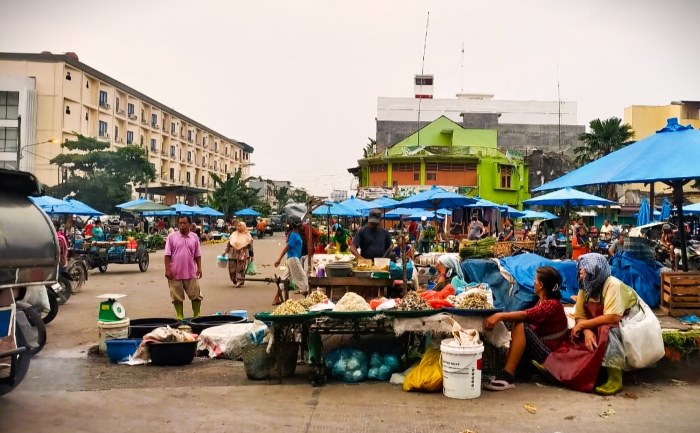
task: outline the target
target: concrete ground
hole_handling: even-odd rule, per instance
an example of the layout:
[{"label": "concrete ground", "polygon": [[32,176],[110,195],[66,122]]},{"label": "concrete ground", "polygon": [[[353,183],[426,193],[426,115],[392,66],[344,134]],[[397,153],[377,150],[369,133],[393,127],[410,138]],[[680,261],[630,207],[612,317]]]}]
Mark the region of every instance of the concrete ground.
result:
[{"label": "concrete ground", "polygon": [[[589,432],[594,431],[637,432],[697,432],[700,424],[700,363],[697,358],[673,364],[664,360],[658,368],[627,375],[624,392],[614,397],[605,397],[569,391],[550,384],[518,383],[515,389],[498,393],[484,391],[479,399],[454,401],[440,394],[407,393],[388,383],[365,383],[350,385],[333,381],[320,388],[312,388],[307,380],[309,368],[300,364],[295,375],[279,384],[275,381],[253,382],[245,377],[242,363],[237,361],[198,359],[191,365],[181,367],[129,366],[109,364],[105,359],[87,355],[87,350],[97,342],[97,295],[104,293],[123,293],[129,295],[123,301],[129,318],[173,316],[163,272],[162,251],[152,255],[150,270],[141,274],[136,265],[110,265],[106,274],[92,273],[83,291],[73,296],[50,325],[47,348],[33,359],[28,375],[18,389],[0,399],[0,432],[254,432],[280,431],[291,432],[340,431],[357,432]],[[203,314],[246,308],[251,313],[271,310],[275,286],[249,281],[243,288],[233,289],[225,270],[215,267],[215,256],[223,249],[222,245],[204,245]],[[263,276],[273,275],[272,265],[282,248],[283,235],[277,234],[256,243],[256,263]],[[527,403],[537,409],[531,414],[524,407]]]}]

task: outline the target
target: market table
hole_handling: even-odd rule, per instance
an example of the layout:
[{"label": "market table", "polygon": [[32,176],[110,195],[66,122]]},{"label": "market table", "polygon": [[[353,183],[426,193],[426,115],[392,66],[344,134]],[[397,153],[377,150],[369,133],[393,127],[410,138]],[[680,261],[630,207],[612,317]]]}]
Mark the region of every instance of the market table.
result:
[{"label": "market table", "polygon": [[333,289],[344,289],[343,294],[349,291],[354,292],[362,296],[366,299],[377,297],[387,296],[389,290],[393,285],[393,279],[368,278],[350,277],[309,277],[309,287],[323,287],[326,295],[329,299],[334,300],[333,293]]}]

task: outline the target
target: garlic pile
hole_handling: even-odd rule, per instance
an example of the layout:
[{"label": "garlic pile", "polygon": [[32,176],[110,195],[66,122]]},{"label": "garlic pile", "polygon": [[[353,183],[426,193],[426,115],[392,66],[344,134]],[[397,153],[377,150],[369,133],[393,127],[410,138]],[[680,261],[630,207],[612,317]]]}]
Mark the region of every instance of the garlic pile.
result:
[{"label": "garlic pile", "polygon": [[468,294],[465,296],[455,304],[455,308],[462,309],[488,309],[492,308],[488,301],[486,294],[482,292],[474,292]]},{"label": "garlic pile", "polygon": [[299,301],[290,299],[286,301],[277,307],[270,315],[289,315],[304,314],[307,312],[307,308]]},{"label": "garlic pile", "polygon": [[364,298],[357,294],[352,292],[347,292],[338,302],[333,310],[334,311],[344,312],[357,311],[370,311],[371,308]]},{"label": "garlic pile", "polygon": [[303,305],[307,308],[309,308],[320,303],[324,303],[328,300],[327,296],[323,293],[319,291],[313,291],[305,298],[299,301]]}]

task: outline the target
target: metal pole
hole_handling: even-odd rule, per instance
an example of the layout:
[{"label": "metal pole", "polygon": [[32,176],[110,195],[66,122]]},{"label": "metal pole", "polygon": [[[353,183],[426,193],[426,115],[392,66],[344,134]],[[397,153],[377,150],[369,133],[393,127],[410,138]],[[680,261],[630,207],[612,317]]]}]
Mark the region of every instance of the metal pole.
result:
[{"label": "metal pole", "polygon": [[21,115],[17,115],[17,124],[18,128],[17,133],[17,144],[16,165],[16,169],[20,171],[20,162],[22,157],[21,154],[21,139],[20,141],[21,135]]},{"label": "metal pole", "polygon": [[678,228],[680,236],[682,264],[684,272],[688,272],[687,243],[683,213],[683,208],[682,208],[684,199],[683,194],[683,186],[684,182],[680,181],[676,181],[672,183],[673,189],[673,196],[674,204],[676,205],[678,214]]}]

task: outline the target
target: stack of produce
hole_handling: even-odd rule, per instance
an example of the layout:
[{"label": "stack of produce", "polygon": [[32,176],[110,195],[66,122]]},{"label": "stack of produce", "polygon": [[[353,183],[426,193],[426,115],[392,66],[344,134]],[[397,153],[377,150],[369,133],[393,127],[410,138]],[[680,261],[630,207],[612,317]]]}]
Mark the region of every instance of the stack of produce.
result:
[{"label": "stack of produce", "polygon": [[315,305],[322,303],[326,303],[328,300],[327,296],[323,293],[319,291],[312,291],[310,295],[300,301],[299,302],[307,308],[307,309]]},{"label": "stack of produce", "polygon": [[334,311],[342,312],[363,311],[370,311],[372,310],[370,306],[364,298],[357,294],[352,292],[347,292],[338,302],[333,310]]},{"label": "stack of produce", "polygon": [[307,312],[307,308],[300,301],[294,300],[289,299],[277,307],[270,315],[289,315],[304,314]]},{"label": "stack of produce", "polygon": [[462,259],[471,258],[484,258],[493,257],[493,247],[496,243],[496,240],[492,237],[488,237],[480,240],[462,240],[460,243],[459,254]]},{"label": "stack of produce", "polygon": [[410,311],[429,310],[433,308],[430,305],[414,291],[410,291],[403,298],[398,301],[397,306],[397,310],[402,311]]},{"label": "stack of produce", "polygon": [[460,296],[455,303],[455,307],[461,309],[490,309],[494,307],[489,303],[486,293],[480,292],[474,292],[468,293],[464,296]]}]

